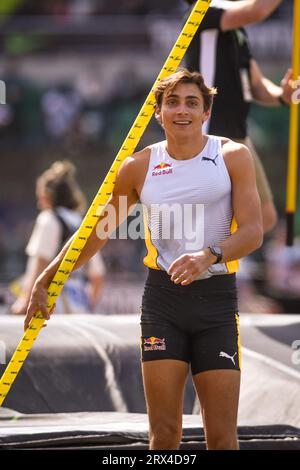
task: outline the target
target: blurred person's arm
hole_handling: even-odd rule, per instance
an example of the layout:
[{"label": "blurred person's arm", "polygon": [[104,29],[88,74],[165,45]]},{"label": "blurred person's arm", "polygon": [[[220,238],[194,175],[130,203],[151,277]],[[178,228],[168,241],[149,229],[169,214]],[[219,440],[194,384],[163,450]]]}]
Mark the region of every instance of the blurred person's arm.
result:
[{"label": "blurred person's arm", "polygon": [[[294,92],[292,76],[292,70],[290,69],[287,71],[281,82],[281,86],[278,86],[270,80],[263,75],[257,63],[254,59],[251,59],[250,65],[250,69],[251,87],[253,98],[260,104],[266,106],[280,106],[285,103],[287,105],[291,104],[292,96]],[[281,99],[283,103],[280,101]]]},{"label": "blurred person's arm", "polygon": [[241,0],[239,1],[225,1],[215,2],[220,8],[224,8],[224,11],[221,17],[220,28],[223,32],[235,29],[254,23],[262,21],[268,17],[282,2],[282,0]]},{"label": "blurred person's arm", "polygon": [[[133,210],[134,206],[138,201],[139,197],[136,191],[136,183],[139,167],[136,163],[140,160],[136,156],[143,153],[143,151],[131,157],[126,158],[119,169],[114,189],[105,209],[98,222],[93,229],[74,266],[73,270],[78,269],[100,250],[105,246],[110,236],[116,229],[127,217],[129,213]],[[48,296],[47,291],[53,278],[57,271],[67,251],[77,234],[77,231],[66,244],[57,256],[41,274],[36,281],[32,290],[31,296],[24,325],[25,330],[26,330],[35,312],[40,311],[46,319],[50,319],[50,314],[47,308],[47,300]],[[126,196],[126,210],[120,210],[120,196]],[[110,213],[114,213],[114,217],[107,217]]]},{"label": "blurred person's arm", "polygon": [[[282,0],[241,0],[237,1],[217,0],[213,0],[200,25],[197,33],[193,39],[188,49],[185,60],[186,66],[192,70],[199,70],[199,36],[206,31],[213,30],[217,30],[223,32],[231,31],[245,26],[254,23],[264,20],[278,7]],[[209,48],[205,47],[204,50],[209,51]]]},{"label": "blurred person's arm", "polygon": [[105,279],[106,269],[103,258],[98,251],[89,261],[87,265],[87,270],[86,272],[88,280],[88,285],[87,292],[89,301],[92,311],[94,311],[101,297],[103,291],[104,283]]},{"label": "blurred person's arm", "polygon": [[12,314],[19,315],[25,315],[26,313],[29,302],[32,289],[37,278],[46,267],[50,261],[40,257],[34,257],[28,260],[28,264],[29,266],[25,274],[25,282],[22,288],[22,292],[15,302],[11,305],[10,309]]},{"label": "blurred person's arm", "polygon": [[213,0],[199,28],[199,31],[203,31],[209,29],[218,29],[224,32],[240,28],[253,23],[261,22],[271,15],[282,2],[282,0],[241,0],[237,1],[227,0]]},{"label": "blurred person's arm", "polygon": [[61,227],[59,223],[51,210],[44,210],[38,215],[29,241],[26,248],[26,253],[28,257],[25,273],[23,277],[22,287],[22,291],[20,296],[11,307],[11,312],[16,315],[25,315],[29,302],[32,289],[37,278],[55,256],[59,249],[61,237]]},{"label": "blurred person's arm", "polygon": [[92,312],[94,312],[101,297],[103,291],[104,283],[104,276],[94,275],[96,276],[91,276],[89,279],[88,292],[88,296],[89,302]]}]

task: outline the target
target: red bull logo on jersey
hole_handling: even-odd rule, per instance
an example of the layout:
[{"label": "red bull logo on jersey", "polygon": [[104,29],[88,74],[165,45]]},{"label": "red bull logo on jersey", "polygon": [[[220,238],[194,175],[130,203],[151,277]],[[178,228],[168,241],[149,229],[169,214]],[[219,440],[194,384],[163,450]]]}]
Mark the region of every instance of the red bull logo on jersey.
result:
[{"label": "red bull logo on jersey", "polygon": [[154,166],[152,172],[152,176],[156,176],[168,174],[172,173],[172,164],[170,163],[162,162],[159,164]]},{"label": "red bull logo on jersey", "polygon": [[165,339],[164,337],[163,339],[152,336],[150,337],[143,338],[143,343],[144,351],[164,350],[166,350],[166,346]]}]

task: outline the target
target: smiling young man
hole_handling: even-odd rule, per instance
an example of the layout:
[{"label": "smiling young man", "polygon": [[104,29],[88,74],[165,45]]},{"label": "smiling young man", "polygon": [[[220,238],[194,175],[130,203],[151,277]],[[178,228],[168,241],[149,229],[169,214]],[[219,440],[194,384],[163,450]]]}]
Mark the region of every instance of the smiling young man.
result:
[{"label": "smiling young man", "polygon": [[[159,82],[155,91],[157,104],[156,117],[164,129],[166,140],[148,147],[125,160],[118,173],[114,190],[109,203],[115,210],[119,221],[120,196],[127,196],[128,214],[139,200],[144,206],[146,244],[148,252],[143,261],[149,270],[141,306],[141,347],[143,380],[149,419],[150,449],[178,449],[181,438],[184,389],[190,366],[201,407],[208,449],[238,449],[237,434],[237,415],[240,381],[240,352],[237,298],[235,273],[238,268],[238,260],[260,246],[262,242],[262,224],[260,204],[255,182],[255,173],[251,155],[246,147],[224,138],[202,134],[202,125],[209,117],[215,91],[205,85],[201,74],[182,70]],[[57,257],[40,276],[33,289],[25,323],[26,328],[34,312],[41,310],[47,319],[51,318],[47,309],[47,289],[70,243],[69,241]],[[94,229],[74,268],[80,267],[98,250],[103,247],[110,236]],[[174,209],[175,222],[170,216],[170,207]],[[177,229],[185,228],[178,237]]]}]

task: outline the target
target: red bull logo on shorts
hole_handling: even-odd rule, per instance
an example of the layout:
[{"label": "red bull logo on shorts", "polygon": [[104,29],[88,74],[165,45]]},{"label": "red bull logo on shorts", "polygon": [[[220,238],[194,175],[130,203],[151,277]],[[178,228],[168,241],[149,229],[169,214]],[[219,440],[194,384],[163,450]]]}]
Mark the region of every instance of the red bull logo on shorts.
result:
[{"label": "red bull logo on shorts", "polygon": [[163,338],[163,339],[152,336],[150,337],[143,338],[143,343],[144,351],[164,350],[166,350],[165,338]]},{"label": "red bull logo on shorts", "polygon": [[170,163],[162,162],[159,164],[154,166],[152,172],[152,176],[155,176],[168,174],[172,173],[172,164]]}]

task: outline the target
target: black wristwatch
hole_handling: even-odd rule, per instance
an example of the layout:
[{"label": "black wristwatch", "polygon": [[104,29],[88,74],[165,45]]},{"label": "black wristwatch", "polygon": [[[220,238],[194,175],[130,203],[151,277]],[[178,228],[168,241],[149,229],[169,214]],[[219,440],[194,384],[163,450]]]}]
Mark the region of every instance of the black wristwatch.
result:
[{"label": "black wristwatch", "polygon": [[213,264],[218,264],[222,260],[223,254],[221,248],[217,246],[209,246],[208,248],[213,255],[216,256],[217,259],[216,260]]}]

